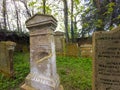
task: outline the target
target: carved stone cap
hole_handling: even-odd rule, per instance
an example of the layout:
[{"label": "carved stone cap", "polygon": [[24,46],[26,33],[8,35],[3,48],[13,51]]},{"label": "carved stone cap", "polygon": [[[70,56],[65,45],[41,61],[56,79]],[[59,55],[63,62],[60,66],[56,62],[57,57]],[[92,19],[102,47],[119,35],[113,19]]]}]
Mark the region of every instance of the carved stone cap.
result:
[{"label": "carved stone cap", "polygon": [[0,43],[5,44],[11,46],[16,46],[16,43],[11,41],[1,41]]},{"label": "carved stone cap", "polygon": [[93,33],[95,34],[104,34],[102,33],[107,34],[120,34],[120,26],[117,27],[108,32],[106,31],[99,31]]},{"label": "carved stone cap", "polygon": [[26,24],[27,28],[40,26],[47,25],[52,25],[54,27],[58,26],[57,25],[57,20],[51,15],[37,14],[36,14],[30,18],[26,21]]},{"label": "carved stone cap", "polygon": [[1,44],[7,45],[6,46],[7,49],[8,47],[8,50],[14,50],[14,49],[16,45],[16,43],[11,41],[3,41],[1,42],[0,43]]},{"label": "carved stone cap", "polygon": [[55,31],[55,36],[64,36],[65,33],[60,31]]}]

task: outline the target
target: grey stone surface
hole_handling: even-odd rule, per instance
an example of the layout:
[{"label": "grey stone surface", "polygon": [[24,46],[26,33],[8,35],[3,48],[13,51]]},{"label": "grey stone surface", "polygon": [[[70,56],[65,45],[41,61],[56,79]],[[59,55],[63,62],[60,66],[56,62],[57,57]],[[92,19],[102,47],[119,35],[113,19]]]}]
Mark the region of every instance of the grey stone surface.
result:
[{"label": "grey stone surface", "polygon": [[55,50],[54,35],[54,31],[56,27],[57,23],[56,19],[49,15],[45,15],[37,14],[30,19],[25,23],[30,31],[30,73],[26,78],[25,84],[22,87],[23,90],[29,90],[31,87],[31,90],[59,90],[60,84],[59,77],[56,71],[56,57]]},{"label": "grey stone surface", "polygon": [[93,53],[94,51],[93,60],[93,89],[91,90],[120,90],[120,27],[117,28],[111,31],[107,32],[98,32],[94,33],[93,38],[93,50],[94,48]]}]

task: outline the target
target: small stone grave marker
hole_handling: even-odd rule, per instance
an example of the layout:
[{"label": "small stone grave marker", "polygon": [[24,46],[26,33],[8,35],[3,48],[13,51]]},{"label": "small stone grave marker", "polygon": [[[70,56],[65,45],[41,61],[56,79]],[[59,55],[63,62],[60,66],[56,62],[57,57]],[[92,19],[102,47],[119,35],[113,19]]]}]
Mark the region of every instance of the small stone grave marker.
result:
[{"label": "small stone grave marker", "polygon": [[80,46],[80,53],[81,57],[88,57],[86,58],[92,57],[92,45],[90,44],[84,44]]},{"label": "small stone grave marker", "polygon": [[68,56],[78,57],[79,55],[79,48],[77,43],[69,43],[67,44],[66,45],[66,50],[65,55]]},{"label": "small stone grave marker", "polygon": [[3,41],[1,42],[0,43],[0,72],[1,72],[5,75],[9,77],[12,77],[14,72],[13,65],[13,55],[14,49],[16,45],[14,42],[9,41],[5,42]]},{"label": "small stone grave marker", "polygon": [[93,36],[93,49],[94,53],[93,58],[93,89],[91,90],[120,90],[120,27],[117,28],[111,31],[107,32],[95,32]]},{"label": "small stone grave marker", "polygon": [[64,52],[65,48],[65,43],[64,32],[58,31],[56,31],[54,37],[55,35],[55,45],[56,53],[57,55],[61,55],[64,54],[65,50]]}]

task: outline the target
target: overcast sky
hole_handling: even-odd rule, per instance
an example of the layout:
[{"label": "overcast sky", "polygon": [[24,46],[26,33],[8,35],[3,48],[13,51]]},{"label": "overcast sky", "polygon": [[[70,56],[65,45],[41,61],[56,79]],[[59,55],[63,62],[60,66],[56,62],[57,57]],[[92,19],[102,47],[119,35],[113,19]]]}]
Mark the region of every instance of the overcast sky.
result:
[{"label": "overcast sky", "polygon": [[[52,13],[50,14],[54,15],[56,11],[58,14],[58,16],[56,16],[58,17],[54,16],[58,21],[58,26],[56,30],[58,30],[63,31],[64,27],[63,29],[64,25],[64,17],[63,8],[63,4],[61,0],[59,3],[59,0],[48,0],[47,3],[54,5],[55,5],[60,8],[57,8],[53,6],[51,7],[52,9]],[[8,21],[12,23],[10,24],[13,29],[15,26],[17,26],[16,24],[16,20],[15,16],[16,18],[15,12],[15,8],[13,3],[12,0],[6,0],[7,2],[7,11],[9,19],[10,20]],[[25,29],[25,25],[26,17],[24,14],[25,14],[25,8],[23,4],[24,3],[19,2],[16,2],[17,6],[19,9],[19,11],[22,13],[19,13],[19,15],[21,18],[21,23],[24,29]],[[70,8],[70,4],[71,2],[70,1],[72,0],[68,0],[68,8]],[[0,8],[1,9],[2,9],[2,1],[4,0],[0,0],[0,5],[1,3]],[[0,13],[0,20],[2,20],[2,13]],[[40,5],[40,1],[42,0],[37,0],[39,1],[38,4],[35,5],[38,6]],[[32,1],[37,1],[35,0],[28,0],[29,2]],[[79,25],[79,28],[81,28],[81,25]],[[35,11],[37,12],[36,8]],[[81,5],[83,3],[82,1]],[[15,0],[17,1],[19,0]],[[14,27],[13,25],[14,23]],[[3,10],[0,10],[1,11]]]}]

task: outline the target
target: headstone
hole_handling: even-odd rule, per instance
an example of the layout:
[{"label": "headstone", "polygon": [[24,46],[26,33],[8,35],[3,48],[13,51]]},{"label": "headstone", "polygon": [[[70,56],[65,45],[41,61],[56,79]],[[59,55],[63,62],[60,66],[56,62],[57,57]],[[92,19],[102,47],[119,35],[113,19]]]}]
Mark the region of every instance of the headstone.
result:
[{"label": "headstone", "polygon": [[94,51],[93,60],[93,89],[91,90],[120,90],[120,27],[117,28],[109,32],[98,32],[94,33],[93,38],[93,47]]},{"label": "headstone", "polygon": [[22,90],[61,90],[60,85],[59,77],[56,71],[56,57],[55,50],[54,35],[54,31],[57,25],[57,21],[56,20],[53,16],[49,15],[36,14],[28,20],[26,21],[26,25],[27,27],[30,31],[30,73],[26,78],[25,83],[22,87],[21,86]]},{"label": "headstone", "polygon": [[59,55],[63,55],[64,53],[65,47],[65,43],[64,32],[58,31],[56,31],[54,37],[55,35],[55,44],[56,54]]},{"label": "headstone", "polygon": [[84,44],[80,46],[80,56],[82,57],[91,58],[92,56],[92,51],[93,53],[92,49],[92,45],[90,44]]},{"label": "headstone", "polygon": [[78,57],[79,55],[79,48],[77,43],[68,43],[67,45],[66,43],[66,48],[65,55],[68,56]]},{"label": "headstone", "polygon": [[5,76],[12,77],[14,75],[13,62],[13,55],[14,49],[16,45],[14,42],[8,41],[7,42],[3,41],[1,42],[0,43],[0,72],[4,74]]}]

